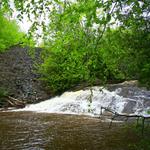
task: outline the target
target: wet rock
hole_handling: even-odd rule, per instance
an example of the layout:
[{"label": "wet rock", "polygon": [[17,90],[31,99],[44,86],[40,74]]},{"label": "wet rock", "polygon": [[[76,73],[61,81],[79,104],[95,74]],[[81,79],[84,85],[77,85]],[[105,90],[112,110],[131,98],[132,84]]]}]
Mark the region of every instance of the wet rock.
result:
[{"label": "wet rock", "polygon": [[150,100],[144,100],[144,104],[143,102],[144,106],[145,107],[150,107]]},{"label": "wet rock", "polygon": [[135,108],[137,103],[136,101],[132,101],[128,100],[127,103],[124,108],[122,112],[122,113],[126,113],[131,114],[135,112]]},{"label": "wet rock", "polygon": [[137,87],[138,83],[138,81],[136,80],[133,80],[129,81],[125,81],[121,83],[113,84],[108,84],[107,86],[108,90],[113,91],[119,88],[125,87],[129,88],[129,87],[133,88],[131,87]]}]

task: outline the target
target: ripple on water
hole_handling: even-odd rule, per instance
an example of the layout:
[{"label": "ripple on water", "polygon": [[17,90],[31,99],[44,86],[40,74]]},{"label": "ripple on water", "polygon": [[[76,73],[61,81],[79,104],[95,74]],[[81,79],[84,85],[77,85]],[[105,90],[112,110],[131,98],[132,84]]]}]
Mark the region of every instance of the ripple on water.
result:
[{"label": "ripple on water", "polygon": [[[101,119],[84,116],[71,115],[55,114],[33,113],[29,112],[13,112],[5,113],[0,113],[1,120],[0,123],[0,150],[86,150],[127,150],[129,144],[132,144],[139,140],[138,136],[130,130],[126,132],[122,130],[122,125],[119,123],[113,123],[113,128],[108,129],[109,124],[101,121]],[[18,122],[19,119],[19,124]]]}]

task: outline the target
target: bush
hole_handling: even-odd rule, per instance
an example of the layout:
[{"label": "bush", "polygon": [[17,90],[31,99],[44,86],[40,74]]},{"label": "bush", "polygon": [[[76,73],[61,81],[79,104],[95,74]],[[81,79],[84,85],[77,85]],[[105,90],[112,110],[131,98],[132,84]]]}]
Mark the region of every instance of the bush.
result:
[{"label": "bush", "polygon": [[11,46],[15,45],[22,41],[23,36],[24,34],[20,31],[18,26],[16,22],[13,20],[9,20],[5,17],[3,16],[5,15],[0,12],[0,52],[4,52],[5,50]]}]

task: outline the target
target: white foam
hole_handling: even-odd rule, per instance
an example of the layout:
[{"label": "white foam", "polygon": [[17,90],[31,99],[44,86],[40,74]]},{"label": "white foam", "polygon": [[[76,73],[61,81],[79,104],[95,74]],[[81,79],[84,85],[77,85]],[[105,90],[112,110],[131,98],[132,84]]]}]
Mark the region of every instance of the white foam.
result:
[{"label": "white foam", "polygon": [[82,90],[74,92],[66,92],[59,97],[58,96],[45,101],[39,103],[26,106],[25,108],[16,110],[17,111],[34,111],[38,112],[55,113],[74,114],[82,115],[86,115],[97,116],[100,114],[100,110],[101,106],[105,107],[109,107],[108,106],[116,110],[114,111],[120,112],[123,110],[124,106],[126,103],[125,98],[116,94],[116,92],[111,92],[105,89],[101,90],[101,87],[93,87],[92,90],[93,94],[92,98],[92,102],[90,103],[89,99],[91,95],[91,91],[89,90]]}]

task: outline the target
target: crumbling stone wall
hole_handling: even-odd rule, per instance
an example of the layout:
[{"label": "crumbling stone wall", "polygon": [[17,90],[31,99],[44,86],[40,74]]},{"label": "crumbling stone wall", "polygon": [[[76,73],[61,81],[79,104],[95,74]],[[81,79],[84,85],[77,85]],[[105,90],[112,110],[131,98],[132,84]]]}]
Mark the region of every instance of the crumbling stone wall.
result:
[{"label": "crumbling stone wall", "polygon": [[[37,102],[50,98],[50,94],[46,89],[43,84],[42,81],[39,80],[39,75],[35,72],[34,63],[33,59],[30,57],[28,52],[29,52],[28,48],[22,48],[19,46],[15,46],[11,48],[7,52],[3,53],[0,54],[0,88],[2,88],[8,91],[10,93],[9,94],[18,99],[27,101],[28,103],[32,102]],[[36,61],[39,61],[40,63],[39,53],[40,55],[41,49],[40,48],[36,48],[35,50],[36,56]]]}]

